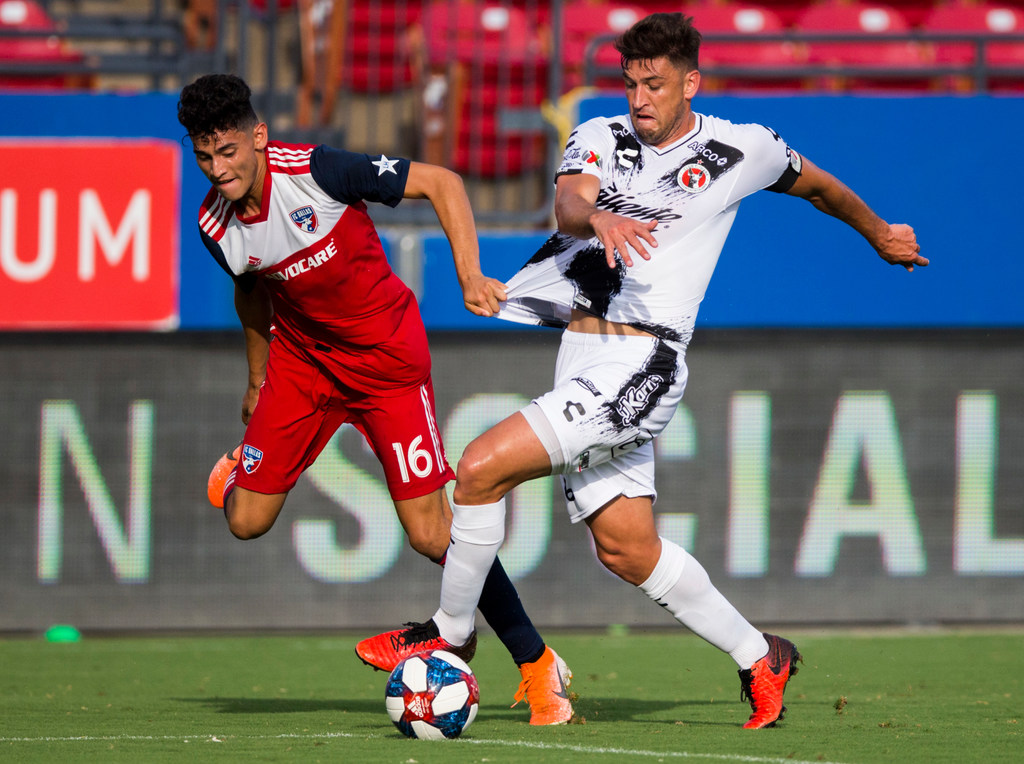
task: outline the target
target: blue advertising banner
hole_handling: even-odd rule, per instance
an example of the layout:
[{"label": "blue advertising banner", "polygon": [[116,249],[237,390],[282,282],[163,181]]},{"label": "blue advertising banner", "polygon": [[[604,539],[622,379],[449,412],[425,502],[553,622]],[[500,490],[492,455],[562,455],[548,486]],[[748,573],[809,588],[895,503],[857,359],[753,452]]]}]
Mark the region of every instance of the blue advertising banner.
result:
[{"label": "blue advertising banner", "polygon": [[[1016,286],[1024,277],[1024,230],[1019,217],[1020,195],[1015,186],[1024,169],[1024,157],[1015,150],[1024,113],[1024,99],[999,97],[919,97],[911,98],[825,97],[754,98],[716,96],[695,98],[694,109],[735,122],[758,122],[772,127],[797,151],[842,180],[888,222],[912,224],[931,266],[909,274],[883,263],[853,230],[831,219],[800,200],[770,193],[756,194],[743,203],[698,318],[698,325],[722,327],[971,327],[1024,325],[1024,303]],[[623,96],[589,98],[581,103],[579,120],[627,112]],[[976,142],[967,135],[978,133],[984,125],[984,138]]]},{"label": "blue advertising banner", "polygon": [[[1019,219],[1015,179],[1024,175],[1024,158],[1014,149],[1024,113],[1024,98],[986,96],[889,98],[847,96],[770,98],[701,96],[694,103],[697,110],[739,122],[762,122],[779,132],[794,148],[844,181],[887,220],[912,224],[932,265],[909,275],[880,261],[856,232],[800,200],[770,193],[756,194],[743,203],[697,321],[700,327],[892,328],[1024,327],[1024,303],[1015,292],[1024,275],[1024,230]],[[155,138],[182,142],[183,132],[176,120],[175,94],[120,95],[112,94],[40,95],[0,94],[0,137]],[[181,198],[175,209],[153,211],[175,217],[180,243],[180,330],[235,328],[230,282],[201,246],[193,217],[207,188],[185,141],[181,155]],[[445,239],[437,230],[415,233],[423,249],[422,274],[412,274],[421,291],[425,321],[431,329],[504,329],[503,322],[478,320],[463,310]],[[533,252],[549,231],[481,232],[481,254],[485,273],[507,279]],[[625,113],[626,101],[619,94],[602,94],[579,102],[579,122],[599,114]],[[20,252],[5,252],[0,262],[0,281],[8,277],[4,262],[32,260],[36,220],[20,219]],[[984,127],[984,137],[967,139]],[[11,190],[6,175],[0,190]],[[380,232],[387,245],[391,231]]]}]

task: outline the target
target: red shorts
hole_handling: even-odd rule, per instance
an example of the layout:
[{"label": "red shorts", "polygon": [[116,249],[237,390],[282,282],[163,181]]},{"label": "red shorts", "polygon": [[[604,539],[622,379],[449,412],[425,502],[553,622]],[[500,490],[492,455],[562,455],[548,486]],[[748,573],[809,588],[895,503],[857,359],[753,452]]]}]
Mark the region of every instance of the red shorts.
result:
[{"label": "red shorts", "polygon": [[262,494],[288,493],[301,475],[315,460],[342,424],[351,423],[365,436],[382,465],[392,500],[413,499],[433,492],[455,477],[446,458],[436,421],[432,383],[429,374],[423,382],[396,395],[393,389],[385,396],[375,396],[342,388],[331,374],[278,337],[272,342],[267,374],[257,405],[246,429],[235,485]]}]

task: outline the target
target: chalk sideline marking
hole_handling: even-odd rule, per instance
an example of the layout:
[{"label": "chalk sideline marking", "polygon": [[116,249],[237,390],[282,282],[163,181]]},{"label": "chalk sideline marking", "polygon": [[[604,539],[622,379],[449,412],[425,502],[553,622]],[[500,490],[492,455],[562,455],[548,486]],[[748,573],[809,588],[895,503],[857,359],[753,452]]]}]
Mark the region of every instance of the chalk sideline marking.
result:
[{"label": "chalk sideline marking", "polygon": [[[466,745],[487,745],[561,751],[593,755],[629,755],[641,757],[707,760],[756,764],[840,764],[821,760],[805,761],[789,758],[701,752],[633,750],[561,743],[464,738],[451,743]],[[384,739],[384,736],[336,732],[326,733],[262,735],[171,735],[153,736],[141,735],[0,737],[0,743],[104,742],[159,741],[170,741],[223,743],[232,740],[260,740],[283,739],[313,740],[334,739]]]}]

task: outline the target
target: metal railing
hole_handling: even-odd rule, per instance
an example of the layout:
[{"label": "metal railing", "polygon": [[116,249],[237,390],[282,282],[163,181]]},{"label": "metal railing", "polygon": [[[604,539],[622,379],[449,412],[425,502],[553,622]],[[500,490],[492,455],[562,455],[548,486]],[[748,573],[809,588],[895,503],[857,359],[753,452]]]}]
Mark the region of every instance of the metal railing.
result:
[{"label": "metal railing", "polygon": [[[333,78],[326,119],[302,124],[298,103],[309,76],[301,31],[302,14],[350,8],[347,0],[300,0],[282,5],[279,0],[265,0],[258,9],[248,0],[212,0],[204,5],[212,11],[207,37],[201,45],[190,39],[180,2],[169,0],[139,0],[117,3],[92,0],[89,13],[81,10],[78,0],[43,2],[54,18],[55,29],[0,29],[0,42],[9,38],[36,39],[58,37],[73,55],[33,60],[0,59],[0,77],[30,78],[74,75],[95,89],[176,91],[200,73],[228,70],[243,75],[253,87],[255,105],[279,139],[329,143],[357,150],[423,158],[422,128],[425,84],[419,71],[411,83],[379,93],[353,91]],[[746,34],[705,34],[705,44],[782,42],[801,47],[815,43],[913,43],[925,49],[954,42],[973,46],[973,60],[962,64],[927,63],[910,67],[827,65],[798,62],[783,66],[706,64],[701,70],[709,82],[765,83],[779,79],[803,80],[807,91],[822,87],[822,77],[931,82],[930,92],[988,92],[997,82],[1024,79],[1024,66],[994,67],[986,62],[990,44],[1024,43],[1024,34],[930,33],[891,34],[811,33],[786,32],[753,36]],[[548,120],[536,106],[498,108],[498,131],[544,136],[544,165],[507,177],[464,176],[482,225],[547,226],[553,199],[552,171],[559,158],[567,114],[554,108],[563,94],[564,70],[561,61],[561,0],[550,2],[549,44],[541,77],[547,93]],[[585,56],[584,82],[613,81],[620,73],[619,68],[598,66],[595,51],[615,39],[610,34],[592,39]],[[434,223],[432,212],[421,204],[402,204],[396,210],[381,209],[382,223],[417,225]],[[550,118],[553,113],[561,118],[561,137]],[[379,8],[396,4],[381,2]]]},{"label": "metal railing", "polygon": [[[784,79],[806,79],[810,87],[814,87],[814,79],[828,77],[856,79],[867,78],[882,80],[918,80],[924,83],[933,82],[937,91],[950,90],[949,86],[941,82],[942,78],[968,78],[972,92],[989,93],[994,82],[1002,80],[1019,80],[1024,95],[1024,56],[1019,66],[988,64],[988,46],[1012,43],[1024,44],[1024,34],[989,34],[966,32],[916,32],[893,34],[877,34],[791,31],[778,33],[750,34],[709,33],[702,35],[704,46],[720,43],[787,43],[799,48],[817,43],[861,43],[872,46],[880,44],[912,43],[920,47],[925,63],[917,65],[829,64],[798,62],[782,65],[725,65],[714,63],[700,66],[702,75],[722,79],[728,78],[761,82]],[[622,71],[617,67],[600,66],[596,61],[596,50],[614,41],[615,35],[602,35],[594,38],[588,45],[584,68],[586,83],[592,84],[605,78],[618,76]],[[927,59],[933,47],[942,44],[970,44],[975,52],[970,63],[929,63]]]}]

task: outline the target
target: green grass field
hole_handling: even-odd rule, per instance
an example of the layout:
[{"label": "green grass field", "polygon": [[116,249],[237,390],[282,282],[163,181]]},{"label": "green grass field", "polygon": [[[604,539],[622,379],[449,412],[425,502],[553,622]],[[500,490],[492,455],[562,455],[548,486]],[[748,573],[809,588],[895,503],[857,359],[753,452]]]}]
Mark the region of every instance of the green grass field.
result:
[{"label": "green grass field", "polygon": [[50,643],[40,639],[0,639],[0,760],[16,762],[258,761],[439,763],[462,762],[663,761],[764,762],[1024,762],[1024,630],[849,633],[788,631],[806,658],[787,692],[788,717],[774,729],[747,732],[740,728],[750,709],[739,700],[739,684],[732,661],[696,638],[681,632],[661,631],[623,635],[550,633],[545,635],[574,668],[580,724],[549,728],[530,728],[525,704],[509,709],[519,676],[497,639],[484,636],[473,664],[481,686],[481,708],[476,722],[459,741],[426,742],[404,739],[387,719],[383,702],[385,675],[363,666],[353,655],[355,636],[256,636],[90,637],[75,643]]}]

